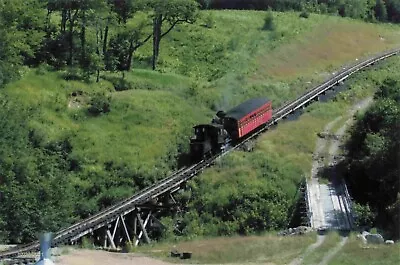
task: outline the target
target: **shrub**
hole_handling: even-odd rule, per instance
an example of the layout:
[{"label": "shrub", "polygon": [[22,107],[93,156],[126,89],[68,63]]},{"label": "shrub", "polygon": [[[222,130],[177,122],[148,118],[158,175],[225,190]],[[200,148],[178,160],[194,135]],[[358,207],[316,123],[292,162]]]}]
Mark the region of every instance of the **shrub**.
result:
[{"label": "shrub", "polygon": [[264,23],[263,30],[265,30],[274,31],[276,27],[274,21],[273,15],[272,12],[269,11],[264,19]]},{"label": "shrub", "polygon": [[131,83],[128,81],[122,78],[120,78],[112,80],[112,82],[116,91],[120,91],[129,90],[133,88]]},{"label": "shrub", "polygon": [[87,237],[83,237],[82,240],[81,248],[86,249],[94,249],[94,247],[93,240]]},{"label": "shrub", "polygon": [[356,215],[356,219],[355,221],[357,226],[365,226],[372,227],[375,216],[374,212],[370,209],[369,205],[363,205],[356,203],[354,205],[354,210]]},{"label": "shrub", "polygon": [[213,28],[215,24],[215,20],[212,14],[210,13],[206,16],[205,20],[205,24],[204,26],[208,28]]},{"label": "shrub", "polygon": [[106,113],[110,111],[110,107],[111,97],[109,96],[107,96],[103,93],[96,93],[92,98],[90,102],[90,105],[88,110],[90,114],[98,115],[101,113]]},{"label": "shrub", "polygon": [[309,18],[309,13],[305,11],[304,11],[300,13],[299,17],[304,18]]}]

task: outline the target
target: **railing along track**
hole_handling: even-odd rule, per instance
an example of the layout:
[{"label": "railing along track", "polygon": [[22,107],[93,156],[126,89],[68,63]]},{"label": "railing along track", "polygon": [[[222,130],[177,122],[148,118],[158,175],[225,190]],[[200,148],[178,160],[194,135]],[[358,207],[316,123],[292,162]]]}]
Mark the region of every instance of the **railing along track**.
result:
[{"label": "railing along track", "polygon": [[[183,168],[174,173],[170,176],[140,191],[132,196],[105,209],[96,214],[57,232],[53,240],[53,246],[59,245],[63,243],[69,243],[108,224],[121,215],[125,215],[130,212],[136,209],[138,205],[142,204],[160,195],[177,187],[187,181],[212,164],[214,160],[226,154],[242,145],[260,134],[279,121],[300,108],[306,105],[320,95],[349,77],[349,76],[362,69],[377,62],[398,54],[400,49],[389,51],[360,62],[341,71],[334,76],[323,83],[309,90],[298,98],[279,108],[274,111],[271,121],[266,124],[243,141],[232,148],[210,158],[202,161],[187,168]],[[15,257],[21,254],[39,250],[39,242],[32,243],[7,250],[0,253],[0,260]]]}]

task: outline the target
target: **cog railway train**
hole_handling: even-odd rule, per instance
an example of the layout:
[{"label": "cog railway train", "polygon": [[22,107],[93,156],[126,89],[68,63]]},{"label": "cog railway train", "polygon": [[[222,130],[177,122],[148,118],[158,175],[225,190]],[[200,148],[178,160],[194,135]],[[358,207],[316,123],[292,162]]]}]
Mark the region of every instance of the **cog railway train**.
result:
[{"label": "cog railway train", "polygon": [[253,98],[241,104],[226,112],[222,111],[217,112],[215,117],[210,124],[202,124],[194,126],[194,135],[191,139],[190,144],[190,153],[193,161],[197,161],[209,157],[222,151],[226,148],[241,141],[252,132],[272,119],[272,105],[270,100],[263,98]]}]

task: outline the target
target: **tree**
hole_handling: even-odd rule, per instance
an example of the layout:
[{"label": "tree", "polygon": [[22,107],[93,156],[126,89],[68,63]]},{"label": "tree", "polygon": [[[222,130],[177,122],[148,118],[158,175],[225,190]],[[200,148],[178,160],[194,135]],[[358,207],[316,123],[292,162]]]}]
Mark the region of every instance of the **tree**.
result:
[{"label": "tree", "polygon": [[400,1],[396,0],[387,0],[386,2],[388,17],[389,20],[396,23],[400,23]]},{"label": "tree", "polygon": [[[61,30],[60,28],[61,34],[68,34],[67,35],[68,49],[68,56],[67,63],[69,66],[73,66],[74,44],[74,31],[77,19],[82,6],[86,3],[85,1],[75,0],[49,0],[48,5],[48,9],[51,11],[57,11],[61,12]],[[66,33],[66,28],[68,27],[68,32]],[[67,25],[68,21],[68,26]]]},{"label": "tree", "polygon": [[8,82],[18,76],[18,70],[21,65],[25,63],[34,63],[35,51],[40,45],[44,34],[43,27],[43,23],[45,16],[44,4],[39,0],[28,0],[0,1],[0,82],[0,86]]},{"label": "tree", "polygon": [[[160,45],[161,39],[169,33],[177,24],[182,23],[194,23],[198,15],[198,10],[199,6],[197,2],[193,0],[172,0],[168,1],[160,0],[149,0],[146,5],[151,9],[152,13],[153,27],[153,46],[152,67],[154,71],[156,68],[157,60],[159,55]],[[165,30],[163,30],[163,26],[164,22],[169,23]]]},{"label": "tree", "polygon": [[[359,118],[351,132],[351,136],[348,147],[349,153],[349,180],[353,188],[354,194],[357,199],[364,204],[367,202],[376,213],[388,222],[382,226],[392,227],[397,224],[390,223],[390,220],[398,220],[399,215],[394,214],[399,205],[398,202],[400,166],[398,162],[400,157],[400,82],[395,79],[386,79],[375,95],[376,102],[368,109],[364,115]],[[392,232],[399,233],[398,229]],[[400,234],[396,234],[398,238]]]},{"label": "tree", "polygon": [[152,33],[146,33],[145,29],[148,25],[143,21],[136,24],[128,24],[121,27],[120,28],[115,36],[112,37],[110,41],[110,46],[107,52],[107,56],[106,65],[108,70],[115,71],[113,70],[122,71],[124,76],[124,71],[128,71],[131,69],[132,65],[133,56],[136,50],[152,38]]},{"label": "tree", "polygon": [[387,9],[384,1],[382,0],[377,0],[376,3],[376,5],[374,9],[375,13],[375,17],[380,21],[386,21],[387,19]]},{"label": "tree", "polygon": [[375,3],[370,0],[344,0],[340,2],[339,9],[339,13],[341,16],[345,16],[358,19],[365,19],[369,18],[371,11],[375,5]]},{"label": "tree", "polygon": [[264,19],[264,24],[262,29],[264,30],[268,30],[271,31],[275,30],[275,27],[273,15],[272,11],[270,11],[272,10],[268,11],[265,18]]}]

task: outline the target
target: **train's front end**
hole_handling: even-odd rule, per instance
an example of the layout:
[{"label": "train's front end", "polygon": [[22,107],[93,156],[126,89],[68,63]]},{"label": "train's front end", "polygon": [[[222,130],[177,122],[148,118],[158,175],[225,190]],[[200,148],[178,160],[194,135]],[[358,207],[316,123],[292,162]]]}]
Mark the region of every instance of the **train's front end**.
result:
[{"label": "train's front end", "polygon": [[213,123],[211,124],[206,124],[198,125],[194,127],[194,135],[191,139],[190,144],[190,153],[193,161],[198,161],[205,158],[210,157],[216,153],[220,152],[222,146],[224,145],[227,135],[222,125],[220,124]]}]

